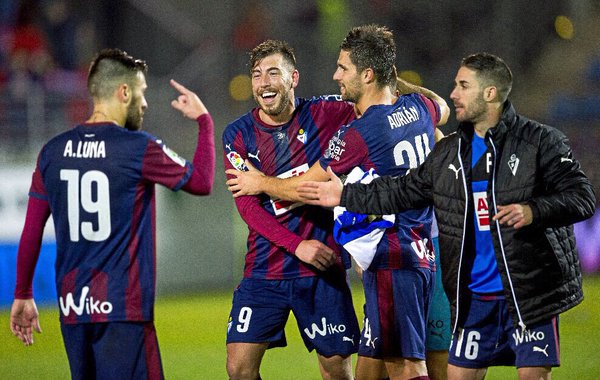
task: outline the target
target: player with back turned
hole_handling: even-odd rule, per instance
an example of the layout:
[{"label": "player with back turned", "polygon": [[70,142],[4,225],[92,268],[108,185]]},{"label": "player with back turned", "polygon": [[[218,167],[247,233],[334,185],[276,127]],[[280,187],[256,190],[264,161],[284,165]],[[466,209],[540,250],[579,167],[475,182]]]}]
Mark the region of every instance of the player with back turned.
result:
[{"label": "player with back turned", "polygon": [[170,83],[181,94],[171,104],[184,115],[199,122],[198,143],[192,164],[169,149],[157,138],[140,130],[147,105],[145,98],[147,64],[118,49],[107,49],[100,52],[91,64],[88,76],[88,89],[94,104],[93,112],[86,122],[51,139],[41,150],[33,176],[25,223],[19,247],[17,263],[17,281],[10,322],[12,332],[27,345],[33,344],[33,331],[41,331],[33,295],[32,282],[46,220],[53,215],[57,243],[56,278],[61,329],[73,379],[111,379],[118,378],[159,379],[164,377],[153,320],[156,278],[155,207],[155,182],[175,191],[181,189],[194,195],[208,195],[212,189],[215,159],[213,122],[206,108],[196,95],[175,81]]}]

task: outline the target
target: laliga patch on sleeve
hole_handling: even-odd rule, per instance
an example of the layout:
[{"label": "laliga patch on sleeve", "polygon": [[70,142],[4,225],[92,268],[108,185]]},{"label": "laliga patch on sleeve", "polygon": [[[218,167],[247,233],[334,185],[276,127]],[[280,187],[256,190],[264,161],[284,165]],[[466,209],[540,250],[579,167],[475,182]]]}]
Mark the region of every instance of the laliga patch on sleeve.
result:
[{"label": "laliga patch on sleeve", "polygon": [[167,146],[163,145],[163,150],[166,155],[173,161],[179,165],[183,167],[185,167],[186,161],[185,159],[181,157],[175,152],[168,148]]},{"label": "laliga patch on sleeve", "polygon": [[240,171],[244,171],[247,169],[243,159],[240,154],[239,154],[235,151],[230,151],[227,155],[227,157],[230,162],[234,168]]}]

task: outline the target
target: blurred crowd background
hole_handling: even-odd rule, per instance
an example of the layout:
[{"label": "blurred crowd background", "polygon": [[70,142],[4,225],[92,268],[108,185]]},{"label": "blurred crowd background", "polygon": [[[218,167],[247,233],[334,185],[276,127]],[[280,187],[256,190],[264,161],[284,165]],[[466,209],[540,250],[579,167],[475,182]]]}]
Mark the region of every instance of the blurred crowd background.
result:
[{"label": "blurred crowd background", "polygon": [[[434,90],[450,103],[449,96],[461,57],[483,50],[502,56],[513,71],[515,81],[511,98],[518,112],[563,130],[571,140],[572,148],[600,194],[600,167],[597,163],[600,134],[600,3],[596,0],[463,1],[321,0],[224,1],[210,0],[0,0],[0,306],[12,293],[16,248],[24,218],[31,172],[40,147],[52,136],[85,120],[92,109],[85,83],[88,65],[98,50],[108,47],[120,48],[149,63],[147,100],[150,105],[143,122],[145,130],[164,139],[170,147],[189,159],[195,148],[196,127],[170,108],[170,100],[176,95],[167,82],[172,77],[199,94],[211,112],[216,123],[217,171],[214,194],[205,199],[160,190],[158,205],[158,280],[159,292],[193,292],[208,288],[231,287],[241,278],[247,228],[238,216],[224,183],[220,136],[226,124],[253,107],[246,52],[266,38],[285,39],[295,48],[300,74],[299,96],[339,93],[332,79],[341,41],[351,27],[371,22],[388,26],[395,33],[398,50],[397,65],[401,77]],[[584,271],[600,272],[600,217],[576,226]],[[51,287],[53,252],[52,229],[50,225],[38,270],[40,281]],[[457,124],[452,116],[443,132],[451,133]]]}]

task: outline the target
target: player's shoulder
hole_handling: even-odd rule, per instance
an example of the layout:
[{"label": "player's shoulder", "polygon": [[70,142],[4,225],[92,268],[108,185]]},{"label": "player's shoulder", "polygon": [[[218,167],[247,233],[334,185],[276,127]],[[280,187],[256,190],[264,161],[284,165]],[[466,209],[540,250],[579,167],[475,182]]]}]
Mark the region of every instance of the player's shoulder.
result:
[{"label": "player's shoulder", "polygon": [[252,109],[252,110],[244,114],[226,125],[224,132],[224,134],[236,133],[237,131],[251,127],[254,123],[254,118],[253,113],[256,109]]},{"label": "player's shoulder", "polygon": [[321,95],[319,96],[314,96],[310,98],[296,98],[296,107],[317,106],[327,108],[332,108],[332,107],[344,109],[353,109],[354,106],[353,103],[343,100],[340,95]]}]

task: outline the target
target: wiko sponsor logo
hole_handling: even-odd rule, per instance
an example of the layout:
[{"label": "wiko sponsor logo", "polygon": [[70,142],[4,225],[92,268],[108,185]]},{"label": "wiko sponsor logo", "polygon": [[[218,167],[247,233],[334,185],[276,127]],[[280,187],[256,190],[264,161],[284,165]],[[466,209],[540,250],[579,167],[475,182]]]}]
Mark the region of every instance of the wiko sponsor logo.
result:
[{"label": "wiko sponsor logo", "polygon": [[311,323],[311,331],[307,328],[304,329],[305,334],[311,339],[315,338],[318,333],[321,336],[325,336],[327,335],[344,333],[346,330],[346,326],[342,324],[338,325],[327,323],[325,316],[321,320],[321,326],[319,326],[315,323]]},{"label": "wiko sponsor logo", "polygon": [[79,304],[75,304],[74,298],[72,293],[68,292],[64,300],[62,295],[59,300],[61,310],[64,316],[69,316],[71,309],[76,315],[80,316],[84,314],[90,315],[97,314],[108,314],[112,312],[113,306],[110,302],[97,300],[92,297],[88,297],[89,291],[89,287],[85,286],[82,289],[79,300]]},{"label": "wiko sponsor logo", "polygon": [[517,345],[524,343],[537,342],[545,340],[545,334],[541,331],[537,331],[517,329],[512,335],[515,341],[515,345],[519,346]]}]

